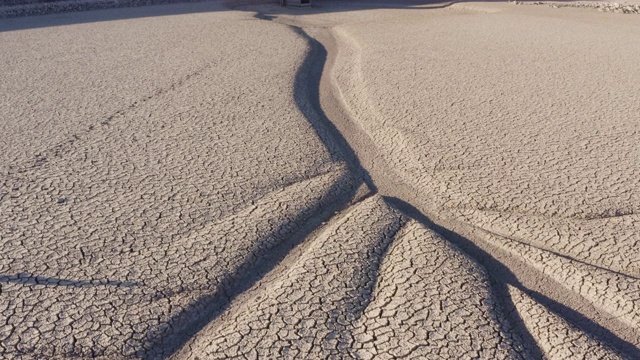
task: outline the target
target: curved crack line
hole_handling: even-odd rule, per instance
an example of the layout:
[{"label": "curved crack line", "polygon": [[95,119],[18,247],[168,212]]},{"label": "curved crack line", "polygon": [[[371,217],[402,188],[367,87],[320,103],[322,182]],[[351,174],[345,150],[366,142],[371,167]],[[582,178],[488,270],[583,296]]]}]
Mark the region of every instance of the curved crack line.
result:
[{"label": "curved crack line", "polygon": [[86,287],[103,286],[126,287],[142,286],[143,284],[136,282],[128,281],[110,280],[106,279],[100,280],[77,280],[53,277],[38,276],[26,273],[19,273],[15,275],[6,275],[0,274],[0,283],[13,283],[25,285],[59,286],[62,287]]},{"label": "curved crack line", "polygon": [[[411,217],[426,227],[441,235],[453,244],[458,245],[457,241],[452,241],[446,232],[408,202],[400,199],[415,199],[420,195],[402,182],[388,176],[395,173],[386,163],[385,159],[379,155],[378,149],[369,135],[363,133],[364,129],[355,129],[358,125],[353,123],[345,113],[344,105],[337,100],[331,90],[331,81],[326,75],[332,67],[336,54],[329,54],[323,42],[311,36],[301,27],[288,24],[281,24],[289,27],[308,42],[309,50],[296,76],[294,97],[298,107],[332,155],[337,156],[346,161],[351,171],[362,178],[373,194],[380,194],[387,203]],[[511,298],[501,296],[496,299],[499,308],[495,311],[502,314],[510,324],[506,325],[500,322],[502,329],[506,333],[515,328],[527,352],[534,357],[541,358],[543,353],[520,319],[513,320],[517,312],[509,312],[505,310],[514,308],[513,303],[503,304]],[[499,293],[507,293],[508,289],[505,283],[499,284],[489,275],[493,290]],[[331,103],[333,109],[338,109],[339,113],[326,114],[323,105],[323,101]],[[256,12],[255,17],[262,20],[275,21],[277,17]],[[345,128],[353,131],[348,141],[343,134]],[[337,117],[342,120],[340,130],[334,122]],[[363,164],[359,155],[364,153],[367,166]],[[352,141],[356,143],[360,151],[358,152],[351,146]],[[323,41],[331,41],[329,34],[319,34],[326,36]],[[379,181],[384,185],[384,191],[378,188]],[[476,256],[470,257],[477,261]],[[394,198],[391,194],[400,196]],[[374,173],[375,179],[370,172]]]},{"label": "curved crack line", "polygon": [[[537,276],[526,275],[534,269],[518,260],[501,253],[495,254],[492,245],[474,237],[472,228],[443,214],[433,214],[423,202],[420,194],[402,181],[388,165],[371,138],[355,124],[342,104],[335,96],[330,77],[325,75],[331,72],[336,53],[326,51],[325,42],[333,46],[333,39],[328,29],[322,28],[309,29],[318,32],[312,37],[303,27],[282,23],[306,39],[311,48],[308,53],[303,66],[296,76],[296,95],[306,91],[299,86],[306,83],[307,93],[312,96],[309,103],[300,104],[298,96],[296,102],[330,152],[342,154],[354,173],[360,175],[373,192],[381,195],[390,204],[442,236],[484,267],[489,275],[491,285],[498,299],[496,312],[502,312],[508,322],[506,331],[515,332],[532,356],[541,357],[543,353],[533,337],[526,328],[516,311],[508,291],[508,285],[539,294],[538,298],[554,305],[564,317],[584,328],[594,329],[608,343],[629,354],[640,355],[640,349],[605,326],[567,305],[574,301],[565,302],[571,295],[558,296],[553,290],[556,286],[554,280],[540,274],[545,280],[540,282]],[[280,23],[277,17],[258,13],[256,18]],[[601,320],[619,329],[621,325],[607,317],[598,315]],[[578,301],[582,308],[600,314],[598,310],[590,308]],[[522,275],[529,277],[525,286],[520,279]],[[515,273],[506,264],[519,266]],[[314,113],[307,108],[310,102]]]}]

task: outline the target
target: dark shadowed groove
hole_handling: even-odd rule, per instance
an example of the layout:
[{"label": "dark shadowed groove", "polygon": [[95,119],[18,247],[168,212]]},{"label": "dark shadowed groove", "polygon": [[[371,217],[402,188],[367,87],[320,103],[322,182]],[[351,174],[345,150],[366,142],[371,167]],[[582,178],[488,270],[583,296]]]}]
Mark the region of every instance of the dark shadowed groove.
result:
[{"label": "dark shadowed groove", "polygon": [[[360,319],[373,299],[375,290],[378,284],[380,273],[380,269],[383,261],[391,246],[406,223],[408,219],[404,216],[400,215],[383,231],[379,240],[368,248],[366,256],[373,261],[361,268],[356,266],[351,283],[358,295],[347,295],[343,297],[341,308],[346,310],[354,319]],[[328,328],[337,334],[338,345],[336,346],[341,352],[350,350],[350,353],[358,353],[352,346],[353,335],[351,329],[347,326],[341,325],[337,314],[331,313],[327,324]]]},{"label": "dark shadowed groove", "polygon": [[[303,114],[331,155],[333,160],[346,162],[353,174],[360,177],[374,194],[378,190],[368,171],[363,167],[355,151],[335,125],[326,115],[321,105],[320,92],[322,75],[327,59],[327,50],[320,42],[306,33],[302,28],[291,25],[283,25],[288,27],[308,42],[309,49],[302,64],[296,73],[294,85],[294,98],[297,108]],[[261,13],[257,13],[253,16],[262,20],[271,21],[276,17]]]},{"label": "dark shadowed groove", "polygon": [[601,326],[582,314],[566,306],[547,297],[543,294],[535,291],[524,292],[538,302],[546,307],[554,313],[575,326],[581,329],[601,342],[630,359],[640,359],[640,350],[634,345],[619,338],[604,327]]},{"label": "dark shadowed groove", "polygon": [[[418,193],[393,175],[369,140],[361,134],[350,134],[348,141],[338,127],[329,118],[337,114],[332,113],[328,116],[322,106],[323,71],[327,70],[328,53],[323,43],[307,34],[303,28],[287,25],[308,42],[309,49],[301,66],[296,73],[293,94],[296,105],[306,118],[335,161],[346,161],[351,172],[358,177],[375,193],[380,192],[389,204],[441,235],[482,266],[487,271],[492,291],[497,302],[496,313],[503,314],[507,324],[500,322],[505,335],[513,334],[513,341],[521,341],[526,351],[525,357],[543,358],[543,353],[521,319],[508,292],[508,284],[520,289],[542,304],[580,328],[585,329],[604,343],[608,344],[634,358],[640,358],[639,349],[579,312],[522,285],[515,274],[504,264],[468,238],[433,221],[408,201],[419,199]],[[255,284],[278,264],[290,250],[314,232],[337,209],[347,207],[355,193],[355,187],[348,199],[339,199],[330,210],[320,208],[320,214],[312,215],[305,226],[298,229],[261,262],[258,270],[248,277],[224,282],[233,285],[230,289],[208,296],[195,304],[189,312],[190,322],[181,326],[184,330],[177,334],[154,334],[153,345],[165,351],[160,357],[164,358],[172,355],[200,330],[227,309],[232,300]],[[262,20],[272,20],[276,17],[258,13],[255,17]],[[353,124],[343,124],[349,120],[342,119],[339,125],[352,130]],[[350,143],[355,143],[358,153]],[[164,344],[172,342],[169,349]],[[199,310],[198,306],[203,307],[205,311]],[[297,217],[292,223],[300,221]],[[330,99],[335,104],[337,99]]]},{"label": "dark shadowed groove", "polygon": [[134,287],[141,286],[141,284],[137,282],[102,279],[104,280],[95,279],[89,280],[77,280],[62,278],[38,276],[36,275],[23,273],[19,273],[15,275],[4,275],[0,274],[0,283],[12,283],[21,284],[26,286],[31,285],[38,285],[60,287],[90,287],[103,286],[126,287]]},{"label": "dark shadowed groove", "polygon": [[[373,194],[378,191],[366,170],[362,167],[353,149],[325,114],[320,105],[320,81],[327,56],[327,52],[322,44],[305,33],[302,29],[291,26],[289,27],[309,43],[309,49],[302,64],[296,74],[294,84],[294,98],[297,108],[303,114],[331,155],[332,160],[346,163],[350,172],[344,176],[357,180],[353,185],[351,191],[328,206],[320,205],[315,214],[307,217],[304,210],[294,219],[283,226],[300,223],[304,224],[275,248],[261,258],[259,264],[250,263],[252,272],[244,277],[241,270],[246,270],[244,265],[240,270],[221,281],[221,290],[200,299],[169,321],[169,329],[158,332],[152,332],[147,335],[148,348],[153,349],[151,353],[140,353],[139,356],[145,358],[169,358],[185,345],[190,339],[207,325],[219,317],[229,306],[235,298],[253,286],[268,273],[296,246],[302,242],[336,212],[349,206],[356,194],[360,181],[364,181]],[[263,20],[273,20],[270,16],[258,13],[254,17]],[[331,188],[328,193],[339,190]],[[342,182],[338,181],[336,187]],[[273,231],[277,233],[280,229]]]},{"label": "dark shadowed groove", "polygon": [[[366,155],[365,162],[367,166],[363,166],[359,156],[337,126],[329,118],[322,107],[321,90],[327,84],[323,84],[323,75],[328,69],[328,53],[323,43],[312,37],[301,27],[286,24],[309,43],[309,49],[305,59],[296,76],[294,88],[294,97],[299,110],[303,113],[335,160],[346,160],[352,172],[360,176],[373,193],[378,193],[379,190],[368,169],[372,169],[375,174],[381,173],[386,167],[383,160],[374,161],[379,157],[375,148],[365,136],[354,139],[359,147],[372,149]],[[438,229],[433,227],[433,222],[423,220],[428,218],[407,202],[386,195],[385,200],[394,207],[419,221],[428,228],[440,233]],[[536,358],[542,358],[542,352],[522,323],[522,319],[516,318],[516,336],[520,334],[527,351]],[[405,198],[412,198],[416,196],[405,184],[395,181],[387,176],[378,176],[376,180],[381,181],[385,189],[394,188],[393,194],[403,193]],[[260,13],[256,13],[255,17],[262,20],[273,21],[276,17]],[[497,296],[498,304],[503,299],[510,301],[506,284],[502,284],[503,291],[508,296]],[[507,334],[514,326],[512,316],[504,316],[510,322],[505,329],[501,329]],[[407,204],[410,208],[399,206],[398,200],[403,204]],[[504,311],[505,314],[518,314],[513,311]],[[407,212],[409,208],[415,210],[411,213]],[[489,276],[491,284],[496,282]],[[332,99],[335,105],[337,99]],[[510,307],[502,307],[506,310]]]},{"label": "dark shadowed groove", "polygon": [[602,342],[613,347],[631,358],[640,358],[640,351],[635,345],[620,338],[609,330],[580,313],[540,293],[529,289],[522,285],[518,279],[509,268],[467,238],[435,223],[414,206],[400,199],[393,197],[382,197],[389,203],[425,226],[435,231],[461,250],[468,256],[485,268],[490,275],[489,278],[495,293],[504,308],[508,321],[517,326],[527,346],[535,358],[543,358],[542,353],[535,340],[526,329],[523,321],[517,311],[508,290],[507,285],[514,286],[530,296],[535,300],[577,327],[585,330]]},{"label": "dark shadowed groove", "polygon": [[[534,356],[543,353],[517,314],[513,310],[513,304],[506,285],[510,284],[527,292],[526,286],[537,287],[537,283],[528,282],[525,287],[512,270],[501,261],[505,260],[510,264],[515,261],[519,274],[531,270],[522,260],[497,257],[484,250],[484,246],[493,247],[478,240],[471,240],[468,236],[475,235],[474,231],[469,232],[462,224],[453,223],[449,220],[440,218],[429,210],[429,200],[405,183],[386,162],[385,158],[378,151],[377,146],[365,131],[359,127],[344,108],[347,105],[339,101],[334,91],[331,76],[323,76],[320,86],[322,104],[337,129],[345,135],[359,159],[358,164],[363,164],[365,173],[372,177],[380,194],[388,201],[411,216],[421,220],[424,225],[440,234],[452,243],[457,245],[470,257],[485,267],[498,300],[499,310],[503,309],[510,323],[508,326],[520,336]],[[640,358],[640,350],[635,345],[577,311],[557,300],[569,301],[570,295],[563,295],[556,299],[543,302],[568,321],[578,326],[607,343],[629,354],[634,354],[633,358]],[[335,39],[325,30],[314,33],[318,40],[330,48],[336,48]],[[539,281],[545,290],[558,288],[558,283],[537,272],[540,276]],[[324,70],[327,75],[331,72],[336,53],[332,50]],[[591,302],[578,300],[584,304]]]},{"label": "dark shadowed groove", "polygon": [[472,226],[497,238],[502,238],[507,239],[512,242],[525,246],[533,248],[543,252],[551,254],[559,258],[576,263],[577,263],[604,271],[623,277],[628,278],[635,280],[640,280],[640,278],[636,275],[630,274],[623,272],[606,268],[600,265],[569,256],[547,248],[534,245],[525,242],[521,240],[507,237],[498,233],[479,226]]},{"label": "dark shadowed groove", "polygon": [[[301,68],[297,73],[294,87],[296,103],[299,109],[303,113],[327,148],[338,156],[337,160],[346,161],[353,173],[361,178],[371,191],[375,193],[379,190],[368,172],[362,165],[356,153],[349,143],[333,123],[329,119],[322,108],[320,100],[320,84],[325,63],[327,59],[327,52],[324,46],[317,40],[309,36],[303,29],[291,26],[297,33],[308,41],[310,49]],[[306,93],[305,97],[300,95]]]},{"label": "dark shadowed groove", "polygon": [[[170,320],[167,327],[159,330],[151,331],[147,334],[145,347],[152,351],[139,350],[138,357],[148,359],[169,358],[185,345],[191,338],[206,326],[217,319],[230,305],[237,297],[252,287],[279,264],[290,251],[305,240],[335,213],[344,209],[351,205],[353,201],[357,201],[356,196],[361,182],[350,174],[346,173],[335,182],[325,193],[319,201],[300,211],[296,217],[282,224],[268,235],[257,243],[252,253],[248,254],[243,264],[220,280],[217,290],[210,294],[202,297],[197,300]],[[265,252],[259,251],[273,234],[280,234],[281,241]],[[344,186],[350,187],[345,191]]]},{"label": "dark shadowed groove", "polygon": [[450,230],[438,225],[411,204],[399,198],[387,196],[382,196],[386,201],[424,226],[434,231],[451,243],[470,258],[484,268],[487,273],[493,296],[508,324],[501,324],[502,331],[508,334],[515,330],[520,337],[523,345],[532,357],[538,359],[544,358],[543,353],[532,336],[526,329],[523,321],[516,310],[508,291],[507,283],[528,293],[520,283],[515,275],[503,264],[468,239]]}]

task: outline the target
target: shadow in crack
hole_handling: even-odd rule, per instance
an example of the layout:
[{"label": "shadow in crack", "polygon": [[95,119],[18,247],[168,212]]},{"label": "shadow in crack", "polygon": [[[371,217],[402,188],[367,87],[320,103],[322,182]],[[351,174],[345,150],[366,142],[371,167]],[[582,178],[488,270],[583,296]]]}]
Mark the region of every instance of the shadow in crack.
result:
[{"label": "shadow in crack", "polygon": [[412,205],[398,198],[397,197],[382,197],[388,202],[423,225],[435,231],[460,249],[468,256],[481,265],[490,274],[489,278],[496,296],[502,306],[509,322],[514,325],[524,341],[525,345],[531,351],[534,358],[543,358],[543,353],[535,340],[527,330],[523,321],[516,310],[509,293],[507,285],[511,285],[525,292],[535,300],[579,328],[583,329],[603,342],[621,351],[632,358],[640,358],[640,350],[633,344],[622,339],[604,327],[578,312],[537,292],[530,290],[522,285],[510,269],[464,236],[434,223],[418,209]]},{"label": "shadow in crack", "polygon": [[[374,193],[378,193],[378,188],[368,170],[363,166],[359,157],[355,150],[336,125],[327,116],[321,106],[321,79],[328,56],[327,50],[323,44],[309,35],[300,27],[288,25],[308,42],[310,48],[303,64],[296,75],[295,88],[295,99],[299,110],[303,113],[335,160],[343,160],[347,161],[352,171],[363,179],[365,183]],[[431,221],[412,205],[397,198],[386,196],[385,200],[408,215],[413,217],[424,225],[442,234],[432,221]],[[524,330],[521,336],[528,351],[536,358],[542,358],[542,352],[530,334]],[[521,323],[521,319],[515,317],[510,323],[502,326],[514,326],[521,330],[525,329]],[[274,19],[272,15],[256,14],[257,18],[265,20]],[[494,285],[500,287],[502,292],[506,294],[508,290],[505,283]],[[388,187],[393,183],[384,178],[381,186]],[[369,165],[373,164],[372,159],[365,159]],[[511,297],[505,296],[500,296],[508,301]],[[467,241],[470,245],[475,246],[471,241]],[[508,272],[513,277],[512,282],[516,281],[514,276]],[[510,327],[504,331],[509,333]],[[395,184],[401,187],[401,184]]]},{"label": "shadow in crack", "polygon": [[334,161],[346,161],[351,172],[360,177],[374,194],[378,190],[368,171],[363,167],[356,153],[349,143],[338,129],[328,118],[322,108],[320,101],[320,85],[322,74],[327,57],[327,51],[321,43],[307,34],[303,29],[293,26],[289,26],[308,42],[310,49],[296,75],[294,87],[294,97],[297,107],[301,111],[325,146],[331,154]]},{"label": "shadow in crack", "polygon": [[[347,129],[346,136],[341,131],[345,124],[335,125],[325,113],[320,104],[322,71],[328,56],[327,51],[322,43],[307,34],[302,28],[289,25],[301,36],[308,41],[310,48],[303,65],[297,75],[295,93],[297,104],[326,146],[338,160],[342,158],[348,162],[352,171],[362,177],[367,185],[375,192],[380,191],[381,195],[397,195],[383,197],[391,204],[444,237],[485,268],[490,275],[492,289],[500,308],[496,311],[503,312],[507,322],[503,324],[505,333],[513,333],[520,338],[526,348],[534,358],[543,358],[543,353],[536,341],[528,331],[516,310],[506,285],[512,285],[531,295],[534,299],[577,326],[584,329],[601,340],[624,352],[638,357],[638,349],[631,343],[619,337],[609,330],[576,311],[554,300],[540,296],[522,285],[513,272],[505,265],[467,238],[433,222],[419,210],[404,199],[413,199],[419,195],[393,177],[384,164],[384,159],[375,158],[378,154],[370,148],[376,146],[368,141],[363,141]],[[259,19],[270,20],[280,12],[276,11],[267,15],[256,15]],[[361,143],[354,148],[347,139]],[[364,144],[364,154],[360,153]]]},{"label": "shadow in crack", "polygon": [[61,278],[37,276],[26,273],[19,273],[15,275],[4,275],[0,274],[0,283],[13,283],[27,285],[61,286],[64,287],[90,287],[103,286],[126,287],[130,287],[141,286],[141,284],[136,282],[111,280],[74,280]]},{"label": "shadow in crack", "polygon": [[[169,358],[181,348],[194,336],[207,325],[215,320],[229,307],[233,300],[252,287],[279,264],[291,250],[307,238],[336,212],[342,210],[350,204],[356,195],[361,182],[354,179],[351,174],[347,173],[331,187],[327,191],[325,197],[310,207],[299,212],[296,217],[274,228],[271,233],[257,243],[254,249],[234,271],[228,273],[220,280],[211,293],[198,299],[171,319],[168,323],[155,330],[150,331],[146,336],[147,349],[152,351],[141,350],[136,356],[150,359]],[[350,185],[348,189],[341,188],[346,184]],[[343,196],[332,197],[337,193]],[[168,298],[173,294],[167,294]]]},{"label": "shadow in crack", "polygon": [[582,314],[560,303],[555,301],[536,291],[531,290],[526,292],[529,296],[555,313],[579,328],[584,329],[590,334],[595,336],[597,339],[621,352],[630,359],[640,359],[640,349],[634,345],[619,338],[607,329],[601,326]]},{"label": "shadow in crack", "polygon": [[[284,236],[281,244],[270,250],[269,254],[257,255],[259,263],[244,264],[233,274],[228,274],[221,282],[219,290],[200,299],[171,320],[167,329],[148,334],[148,347],[159,353],[140,355],[150,358],[166,358],[171,356],[186,344],[189,339],[224,312],[235,298],[250,288],[270,271],[288,254],[291,249],[303,241],[336,211],[345,208],[354,199],[357,189],[361,184],[358,179],[349,192],[328,206],[321,206],[311,215],[305,215],[305,211],[301,212],[299,217],[282,226],[304,224],[297,229],[275,229],[273,233],[294,233]],[[346,162],[349,167],[349,174],[344,176],[361,179],[374,194],[377,189],[368,173],[361,165],[355,152],[333,123],[327,118],[320,104],[320,81],[328,53],[322,44],[305,33],[301,28],[290,27],[308,42],[309,50],[301,66],[296,73],[294,85],[294,100],[298,109],[303,114],[331,155],[333,161]],[[259,13],[254,16],[261,20],[273,20],[271,16]],[[340,189],[329,189],[329,194]],[[174,333],[171,329],[180,329]]]},{"label": "shadow in crack", "polygon": [[[365,266],[354,266],[352,277],[349,284],[349,288],[353,289],[340,300],[341,304],[336,306],[329,314],[327,327],[334,332],[328,336],[334,336],[337,343],[336,347],[342,349],[351,349],[350,353],[357,353],[357,349],[353,348],[352,342],[354,338],[352,331],[345,323],[346,319],[360,319],[373,299],[375,290],[378,284],[382,264],[391,245],[406,222],[406,218],[399,217],[394,222],[384,229],[377,242],[363,247],[367,250],[358,254],[353,254],[353,262]],[[346,309],[347,315],[343,314]]]},{"label": "shadow in crack", "polygon": [[450,230],[436,224],[418,209],[412,205],[405,201],[396,197],[384,196],[382,197],[390,204],[414,219],[427,228],[431,229],[459,248],[468,256],[483,267],[492,276],[488,276],[491,283],[493,293],[498,303],[502,307],[501,311],[505,316],[509,324],[502,324],[504,333],[512,333],[516,331],[532,358],[544,358],[542,350],[538,346],[536,341],[526,329],[522,320],[518,314],[508,292],[507,283],[522,290],[522,286],[512,272],[505,266],[468,239]]}]

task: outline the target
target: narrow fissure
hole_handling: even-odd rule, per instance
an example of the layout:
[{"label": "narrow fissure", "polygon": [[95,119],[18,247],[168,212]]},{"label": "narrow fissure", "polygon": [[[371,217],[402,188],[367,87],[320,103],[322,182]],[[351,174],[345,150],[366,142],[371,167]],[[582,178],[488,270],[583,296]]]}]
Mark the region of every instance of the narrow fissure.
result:
[{"label": "narrow fissure", "polygon": [[[332,49],[338,48],[328,28],[307,28],[282,22],[277,16],[258,14],[256,18],[276,22],[290,27],[308,42],[310,49],[296,77],[295,91],[296,103],[327,148],[347,162],[352,172],[360,176],[373,193],[381,195],[388,203],[442,236],[483,267],[487,271],[496,300],[504,317],[508,322],[507,327],[519,337],[527,351],[535,358],[541,358],[543,353],[519,316],[508,292],[508,285],[519,288],[570,322],[600,338],[624,353],[634,356],[640,356],[640,350],[629,340],[617,334],[628,329],[624,324],[592,307],[588,301],[558,290],[558,283],[527,265],[522,261],[498,249],[475,236],[472,228],[448,219],[439,219],[438,215],[430,212],[418,192],[405,184],[385,162],[372,140],[350,119],[341,103],[336,97],[329,76],[336,54]],[[588,309],[591,313],[584,314],[574,308],[577,303],[582,310]],[[313,30],[313,36],[309,34],[308,30]]]}]

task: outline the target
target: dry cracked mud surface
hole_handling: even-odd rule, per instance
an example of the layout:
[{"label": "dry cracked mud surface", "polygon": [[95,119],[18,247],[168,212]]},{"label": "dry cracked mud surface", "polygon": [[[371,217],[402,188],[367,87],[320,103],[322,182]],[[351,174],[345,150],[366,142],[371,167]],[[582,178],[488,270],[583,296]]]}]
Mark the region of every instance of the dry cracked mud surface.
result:
[{"label": "dry cracked mud surface", "polygon": [[0,99],[0,359],[57,358],[154,359],[357,358],[631,359],[640,357],[640,102],[640,69],[633,65],[640,56],[640,24],[634,16],[577,9],[472,2],[432,4],[417,1],[321,2],[302,10],[214,1],[210,2],[94,11],[0,20],[0,58],[3,64]]}]

